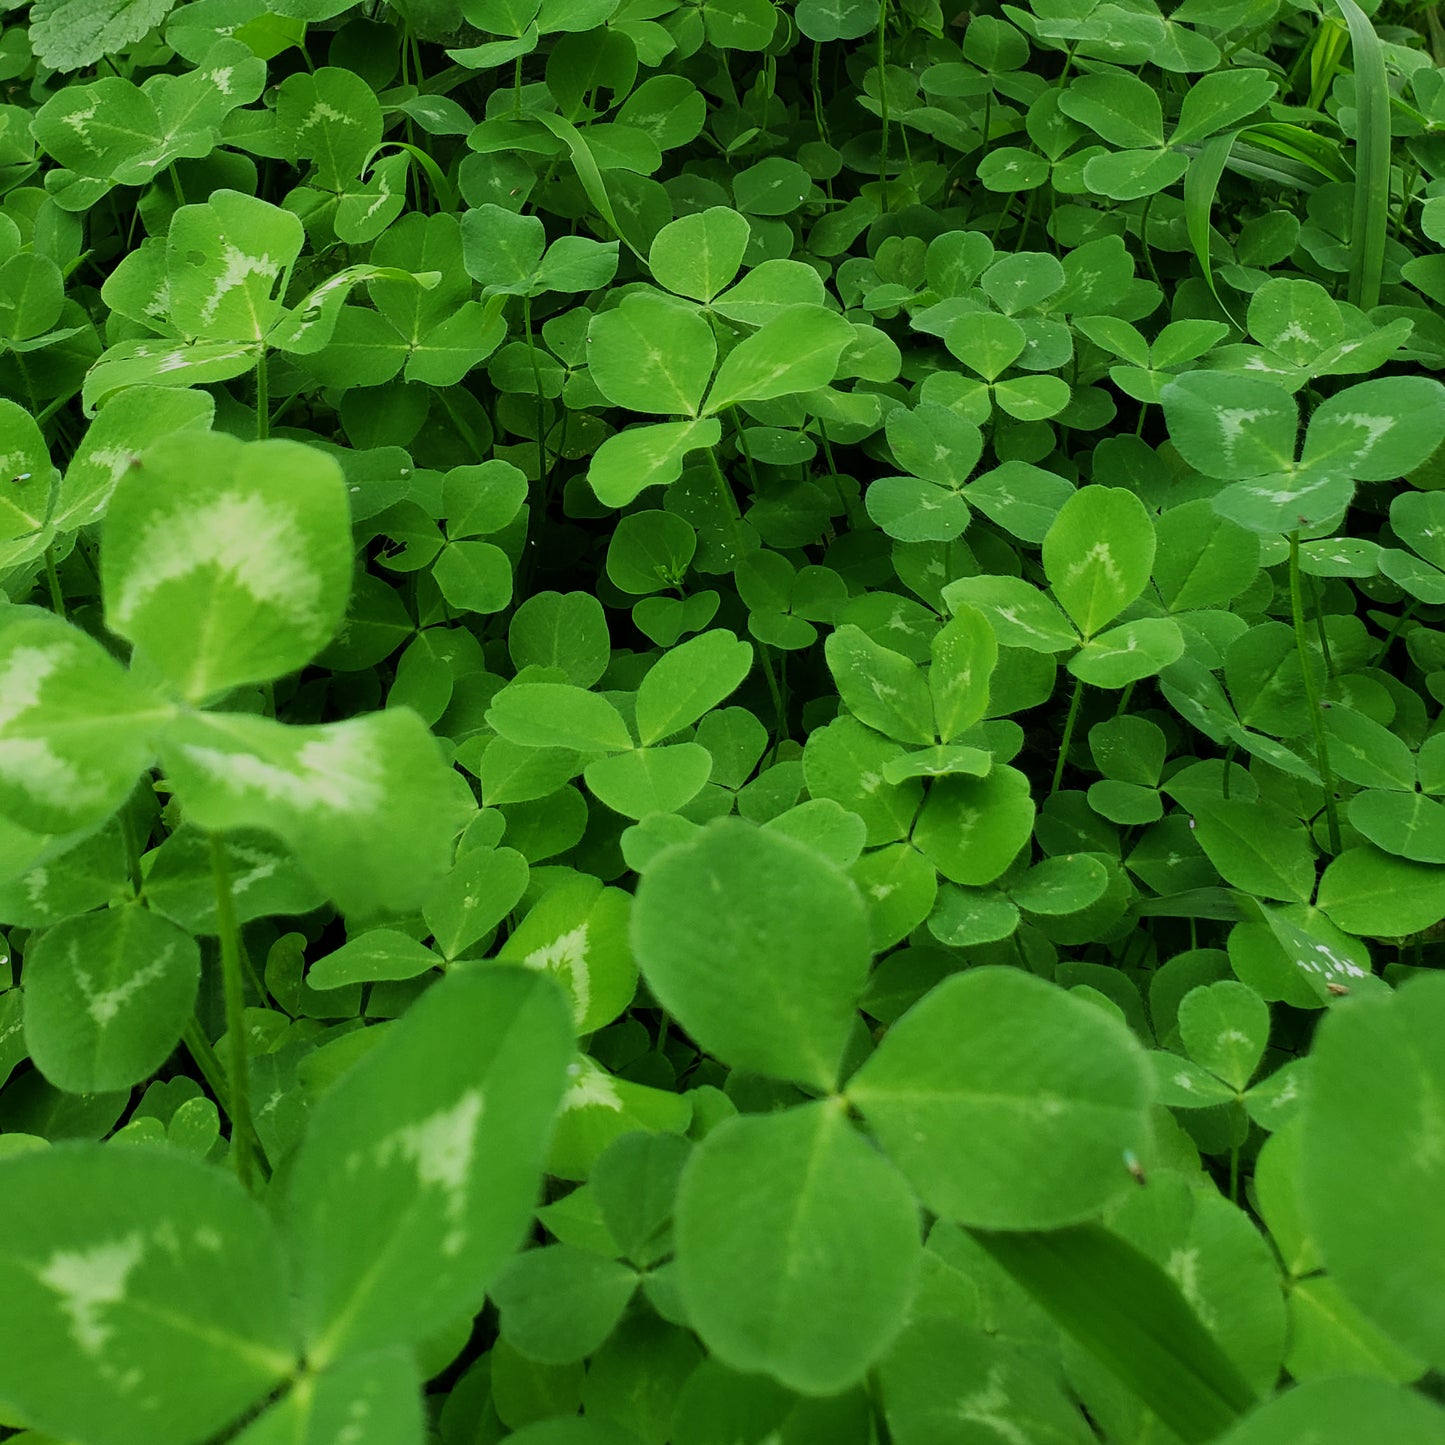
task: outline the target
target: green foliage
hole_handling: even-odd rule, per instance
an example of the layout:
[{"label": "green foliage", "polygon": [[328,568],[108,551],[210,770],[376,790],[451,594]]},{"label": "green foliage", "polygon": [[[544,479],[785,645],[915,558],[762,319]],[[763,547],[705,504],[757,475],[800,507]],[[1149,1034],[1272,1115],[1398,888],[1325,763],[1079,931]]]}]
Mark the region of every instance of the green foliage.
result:
[{"label": "green foliage", "polygon": [[1441,1439],[1441,966],[1445,956],[1445,150],[1445,53],[1431,8],[1050,2],[947,11],[929,0],[392,0],[38,0],[0,25],[0,1197],[0,1435],[84,1445],[493,1445],[1274,1442]]}]

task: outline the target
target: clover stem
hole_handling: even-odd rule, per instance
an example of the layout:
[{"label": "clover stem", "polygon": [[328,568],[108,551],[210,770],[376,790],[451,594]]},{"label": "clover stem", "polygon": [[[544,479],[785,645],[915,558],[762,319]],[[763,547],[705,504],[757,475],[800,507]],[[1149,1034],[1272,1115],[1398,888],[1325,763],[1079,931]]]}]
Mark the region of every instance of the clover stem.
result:
[{"label": "clover stem", "polygon": [[[889,155],[890,112],[886,74],[886,38],[887,0],[882,0],[879,9],[877,32],[877,59],[880,89],[879,93],[880,105],[881,137],[879,157],[879,185],[886,189],[886,177]],[[887,193],[884,188],[884,208],[887,209]]]},{"label": "clover stem", "polygon": [[1406,621],[1410,619],[1421,604],[1419,599],[1414,599],[1403,609],[1390,628],[1369,664],[1371,668],[1379,667]]},{"label": "clover stem", "polygon": [[264,343],[260,346],[256,367],[256,440],[266,440],[269,435],[269,387],[267,351]]},{"label": "clover stem", "polygon": [[751,454],[744,432],[737,406],[735,405],[728,409],[738,447],[744,459],[755,494],[761,489]]},{"label": "clover stem", "polygon": [[871,1412],[873,1416],[875,1438],[878,1445],[892,1445],[892,1437],[884,1406],[881,1379],[878,1371],[874,1369],[869,1371],[867,1379],[867,1391]]},{"label": "clover stem", "polygon": [[826,429],[825,423],[820,419],[818,423],[818,431],[830,475],[837,476],[838,470]]},{"label": "clover stem", "polygon": [[1120,698],[1116,711],[1115,717],[1123,716],[1136,684],[1136,680],[1128,683],[1121,691]]},{"label": "clover stem", "polygon": [[1229,800],[1231,787],[1231,774],[1230,770],[1233,758],[1238,749],[1238,743],[1232,740],[1225,754],[1224,761],[1222,784],[1222,796],[1225,801]]},{"label": "clover stem", "polygon": [[1328,758],[1319,698],[1315,686],[1305,636],[1305,624],[1299,563],[1299,534],[1297,529],[1290,533],[1289,571],[1291,603],[1295,636],[1315,744],[1316,762],[1323,786],[1326,816],[1331,850],[1337,856],[1342,850],[1340,828],[1334,793],[1334,781]]},{"label": "clover stem", "polygon": [[741,522],[741,514],[736,498],[730,485],[722,470],[714,446],[706,449],[720,495],[735,524]]},{"label": "clover stem", "polygon": [[1165,290],[1156,267],[1147,235],[1147,225],[1154,196],[1150,195],[1146,200],[1142,211],[1140,227],[1140,239],[1146,265],[1152,279],[1161,290]]},{"label": "clover stem", "polygon": [[1070,747],[1085,684],[1081,678],[1077,678],[1067,715],[1050,791],[1050,797],[1059,790],[1068,752]]},{"label": "clover stem", "polygon": [[774,670],[769,647],[766,643],[758,641],[757,649],[776,711],[776,721],[774,737],[773,760],[776,761],[784,730],[786,708],[779,682]]},{"label": "clover stem", "polygon": [[820,64],[822,42],[814,40],[811,64],[811,80],[813,105],[817,130],[820,139],[826,144],[832,144],[825,111],[821,97]]},{"label": "clover stem", "polygon": [[216,900],[229,1059],[227,1071],[230,1087],[232,1142],[237,1174],[242,1186],[249,1190],[252,1186],[252,1122],[249,1103],[247,1040],[244,1013],[245,1004],[239,931],[233,895],[229,861],[221,835],[213,832],[209,835],[212,871]]},{"label": "clover stem", "polygon": [[531,295],[523,295],[523,310],[524,334],[533,376],[536,400],[536,414],[538,458],[538,483],[544,486],[547,474],[546,451],[545,401],[533,331],[531,311]]},{"label": "clover stem", "polygon": [[231,1118],[231,1093],[224,1070],[197,1017],[193,1015],[183,1029],[182,1039],[204,1078],[216,1097],[219,1107],[227,1117]]},{"label": "clover stem", "polygon": [[140,859],[140,848],[130,810],[131,798],[119,811],[118,816],[126,861],[127,871],[135,896],[139,898],[143,892],[144,882]]},{"label": "clover stem", "polygon": [[1313,575],[1305,574],[1305,581],[1309,589],[1311,609],[1319,639],[1326,670],[1327,684],[1333,683],[1336,675],[1326,628],[1323,619],[1322,601],[1317,579]]},{"label": "clover stem", "polygon": [[67,615],[63,590],[60,583],[54,553],[54,546],[52,544],[45,549],[44,558],[48,585],[53,609],[62,620]]}]

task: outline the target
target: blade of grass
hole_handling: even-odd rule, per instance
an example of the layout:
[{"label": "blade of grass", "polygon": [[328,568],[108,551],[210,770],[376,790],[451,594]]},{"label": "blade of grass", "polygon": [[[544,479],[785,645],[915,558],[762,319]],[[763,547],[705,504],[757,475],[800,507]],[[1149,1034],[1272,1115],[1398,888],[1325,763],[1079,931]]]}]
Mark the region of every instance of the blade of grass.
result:
[{"label": "blade of grass", "polygon": [[1187,1302],[1175,1281],[1154,1261],[1098,1223],[1044,1232],[968,1232],[1064,1329],[1097,1358],[1180,1439],[1194,1445],[1213,1440],[1256,1402],[1250,1387]]},{"label": "blade of grass", "polygon": [[1379,303],[1389,214],[1391,143],[1390,100],[1383,47],[1372,24],[1354,0],[1336,0],[1349,28],[1355,80],[1357,123],[1354,212],[1349,285],[1349,301],[1367,312]]},{"label": "blade of grass", "polygon": [[1192,159],[1184,181],[1184,209],[1188,235],[1207,284],[1216,301],[1229,319],[1242,333],[1245,329],[1229,310],[1218,290],[1212,267],[1210,253],[1211,216],[1219,182],[1239,132],[1235,130],[1210,138]]}]

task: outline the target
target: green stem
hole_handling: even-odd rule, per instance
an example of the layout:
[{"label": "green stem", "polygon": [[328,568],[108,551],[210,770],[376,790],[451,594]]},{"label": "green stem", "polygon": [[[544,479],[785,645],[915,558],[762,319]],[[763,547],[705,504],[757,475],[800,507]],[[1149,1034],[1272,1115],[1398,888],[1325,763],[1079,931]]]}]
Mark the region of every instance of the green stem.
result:
[{"label": "green stem", "polygon": [[741,513],[735,495],[718,461],[715,447],[710,447],[706,449],[720,497],[735,523],[741,522]]},{"label": "green stem", "polygon": [[[881,0],[877,29],[877,54],[880,89],[880,105],[881,135],[879,166],[879,186],[885,188],[889,151],[890,113],[886,72],[886,34],[887,0]],[[883,203],[886,210],[888,206],[886,188]]]},{"label": "green stem", "polygon": [[545,485],[547,473],[545,438],[546,433],[545,418],[545,401],[533,331],[531,311],[531,295],[523,295],[524,334],[533,376],[536,401],[536,412],[538,463],[538,485]]},{"label": "green stem", "polygon": [[1410,619],[1421,604],[1419,600],[1415,598],[1399,615],[1381,643],[1369,666],[1373,668],[1381,664],[1395,638],[1400,635],[1400,628]]},{"label": "green stem", "polygon": [[877,1369],[869,1371],[867,1379],[867,1391],[873,1420],[876,1445],[892,1445],[892,1436],[885,1409],[880,1375]]},{"label": "green stem", "polygon": [[41,411],[35,415],[36,426],[42,426],[75,396],[75,391],[67,391],[54,399]]},{"label": "green stem", "polygon": [[1117,717],[1123,715],[1136,685],[1136,681],[1131,681],[1122,689],[1115,715]]},{"label": "green stem", "polygon": [[53,609],[63,620],[67,615],[63,591],[60,584],[54,553],[54,546],[52,544],[45,549],[44,557],[47,579]]},{"label": "green stem", "polygon": [[118,813],[128,874],[135,898],[140,898],[144,888],[144,878],[142,873],[140,847],[130,809],[130,798]]},{"label": "green stem", "polygon": [[1317,767],[1323,784],[1326,816],[1331,850],[1337,857],[1342,851],[1340,828],[1334,792],[1334,779],[1329,764],[1319,698],[1316,691],[1305,636],[1305,623],[1299,565],[1299,535],[1297,529],[1290,533],[1289,575],[1294,630],[1314,739]]},{"label": "green stem", "polygon": [[1051,796],[1059,790],[1068,752],[1070,747],[1085,683],[1077,677],[1066,720],[1050,791]]},{"label": "green stem", "polygon": [[1314,618],[1326,669],[1327,684],[1333,683],[1336,675],[1327,632],[1324,622],[1321,598],[1317,579],[1312,575],[1307,575],[1307,584],[1309,589],[1312,614]]},{"label": "green stem", "polygon": [[222,836],[210,833],[210,851],[218,920],[229,1059],[227,1072],[230,1083],[232,1144],[238,1178],[248,1191],[252,1186],[252,1143],[253,1125],[250,1113],[247,1040],[244,1015],[245,1002],[240,939],[228,858]]},{"label": "green stem", "polygon": [[267,351],[263,342],[258,356],[256,368],[256,440],[266,440],[269,435],[269,387]]},{"label": "green stem", "polygon": [[775,761],[783,738],[786,721],[786,707],[781,688],[773,667],[770,650],[767,644],[759,642],[757,649],[775,708],[776,714],[773,753],[773,760]]},{"label": "green stem", "polygon": [[182,1038],[207,1084],[215,1095],[219,1106],[227,1117],[231,1118],[230,1088],[223,1068],[198,1019],[193,1015],[183,1030]]},{"label": "green stem", "polygon": [[[193,1015],[183,1031],[182,1039],[206,1082],[214,1094],[220,1109],[234,1123],[230,1102],[231,1096],[225,1070],[197,1018]],[[260,1172],[263,1178],[270,1179],[273,1170],[259,1137],[252,1127],[251,1136]]]},{"label": "green stem", "polygon": [[1222,796],[1225,801],[1229,800],[1231,793],[1231,765],[1238,748],[1237,742],[1231,741],[1225,754],[1222,781]]},{"label": "green stem", "polygon": [[742,422],[736,405],[727,409],[739,451],[744,459],[755,495],[761,490],[751,453],[744,432]]},{"label": "green stem", "polygon": [[820,139],[826,144],[831,145],[831,138],[821,95],[820,70],[820,62],[822,42],[815,41],[813,45],[811,68],[811,85],[816,127]]}]

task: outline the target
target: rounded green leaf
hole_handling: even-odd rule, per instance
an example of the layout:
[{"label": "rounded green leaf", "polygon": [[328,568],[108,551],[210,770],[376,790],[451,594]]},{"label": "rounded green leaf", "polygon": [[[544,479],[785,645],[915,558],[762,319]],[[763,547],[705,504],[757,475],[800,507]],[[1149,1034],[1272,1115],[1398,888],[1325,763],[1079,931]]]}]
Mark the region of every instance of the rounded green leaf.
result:
[{"label": "rounded green leaf", "polygon": [[639,741],[646,746],[678,733],[718,705],[741,684],[754,664],[754,648],[723,629],[715,629],[691,639],[666,652],[644,677],[638,689],[636,709]]},{"label": "rounded green leaf", "polygon": [[1127,489],[1090,486],[1080,489],[1063,505],[1044,540],[1042,554],[1044,568],[1054,594],[1087,639],[1112,620],[1147,587],[1154,559],[1156,543],[1153,522],[1139,498]]},{"label": "rounded green leaf", "polygon": [[518,905],[530,879],[527,862],[519,852],[510,848],[474,848],[461,856],[426,905],[423,916],[434,937],[434,944],[446,960],[453,960],[493,930]]},{"label": "rounded green leaf", "polygon": [[1164,140],[1162,114],[1158,92],[1136,76],[1124,73],[1078,75],[1059,96],[1059,109],[1066,115],[1089,127],[1113,146],[1119,148],[1161,146]]},{"label": "rounded green leaf", "polygon": [[1008,895],[1018,907],[1030,913],[1048,916],[1065,916],[1089,907],[1103,897],[1110,880],[1109,870],[1098,856],[1087,854],[1064,854],[1045,859],[1032,867],[1007,889]]},{"label": "rounded green leaf", "polygon": [[1121,624],[1091,638],[1067,663],[1069,672],[1088,684],[1109,689],[1119,689],[1147,677],[1154,676],[1184,655],[1185,639],[1179,625],[1173,618],[1145,617]]},{"label": "rounded green leaf", "polygon": [[6,1226],[0,1250],[0,1287],[6,1303],[0,1322],[0,1394],[33,1427],[60,1438],[130,1445],[201,1441],[222,1430],[287,1378],[296,1363],[284,1261],[273,1223],[230,1175],[171,1150],[70,1143],[5,1158],[0,1167]]},{"label": "rounded green leaf", "polygon": [[1445,387],[1431,377],[1397,376],[1361,382],[1329,397],[1311,414],[1301,457],[1302,467],[1322,467],[1360,481],[1386,481],[1406,475],[1427,460],[1445,439]]},{"label": "rounded green leaf", "polygon": [[1245,1090],[1258,1067],[1268,1041],[1270,1026],[1269,1009],[1260,996],[1241,982],[1222,980],[1190,991],[1179,1004],[1178,1019],[1181,1037],[1191,1058],[1240,1092]]},{"label": "rounded green leaf", "polygon": [[1316,880],[1316,851],[1307,828],[1280,806],[1264,800],[1220,799],[1199,800],[1193,807],[1194,834],[1197,841],[1227,884],[1263,898],[1305,903],[1313,896]]},{"label": "rounded green leaf", "polygon": [[166,239],[167,296],[170,321],[187,339],[261,342],[281,315],[285,281],[306,237],[301,220],[290,211],[239,191],[218,189],[204,203],[181,206],[172,217]]},{"label": "rounded green leaf", "polygon": [[610,660],[610,636],[604,608],[594,595],[585,591],[562,593],[548,591],[531,594],[514,612],[508,631],[508,649],[518,671],[532,665],[560,669],[574,686],[588,688],[601,678]]},{"label": "rounded green leaf", "polygon": [[684,457],[695,449],[713,446],[721,436],[721,425],[714,416],[695,420],[661,423],[629,428],[608,437],[593,455],[587,475],[595,495],[605,506],[621,509],[651,485],[671,485],[681,474]]},{"label": "rounded green leaf", "polygon": [[887,416],[886,429],[888,445],[900,467],[913,475],[949,488],[961,487],[966,483],[982,452],[982,435],[979,428],[947,407],[923,403],[913,409],[898,407]]},{"label": "rounded green leaf", "polygon": [[1276,383],[1260,378],[1214,371],[1192,371],[1176,378],[1162,387],[1161,398],[1170,438],[1185,461],[1205,476],[1226,480],[1241,480],[1285,471],[1293,467],[1299,408],[1293,396]]},{"label": "rounded green leaf", "polygon": [[949,881],[974,887],[990,883],[1003,874],[1031,837],[1035,813],[1028,777],[1014,767],[996,767],[987,777],[949,776],[934,780],[912,834],[915,845]]},{"label": "rounded green leaf", "polygon": [[619,711],[604,697],[572,684],[514,682],[496,694],[487,713],[487,722],[503,737],[531,747],[555,747],[590,753],[627,750],[634,744]]},{"label": "rounded green leaf", "polygon": [[93,638],[53,614],[27,607],[8,609],[0,629],[0,813],[16,825],[36,833],[61,834],[97,828],[126,800],[140,772],[154,759],[153,730],[171,710],[139,683]]},{"label": "rounded green leaf", "polygon": [[832,1395],[858,1382],[887,1348],[903,1322],[921,1254],[917,1207],[904,1180],[852,1127],[835,1099],[776,1113],[736,1116],[710,1133],[685,1166],[678,1192],[676,1227],[678,1280],[689,1320],[717,1360],[743,1372],[765,1372],[801,1394]]},{"label": "rounded green leaf", "polygon": [[1349,1377],[1304,1382],[1266,1401],[1226,1433],[1216,1438],[1215,1445],[1318,1445],[1355,1445],[1364,1440],[1390,1441],[1390,1445],[1438,1445],[1445,1436],[1445,1411],[1420,1393],[1381,1380]]},{"label": "rounded green leaf", "polygon": [[514,1257],[488,1293],[500,1311],[500,1334],[516,1352],[540,1364],[561,1365],[580,1360],[596,1351],[610,1335],[638,1286],[638,1274],[626,1265],[590,1251],[560,1243],[532,1249]]},{"label": "rounded green leaf", "polygon": [[1422,931],[1445,919],[1445,875],[1439,866],[1397,858],[1370,846],[1348,848],[1328,865],[1320,881],[1316,904],[1336,926],[1356,935],[1395,938]]},{"label": "rounded green leaf", "polygon": [[268,718],[232,713],[190,714],[170,725],[160,737],[163,764],[190,821],[217,832],[250,827],[280,836],[310,875],[346,913],[360,915],[418,907],[450,865],[453,843],[472,801],[463,781],[443,760],[439,745],[415,712],[394,708],[321,726],[287,726]]},{"label": "rounded green leaf", "polygon": [[791,308],[742,341],[722,361],[704,407],[709,416],[739,402],[766,400],[825,387],[833,380],[841,354],[854,338],[851,325],[839,314],[811,304]]},{"label": "rounded green leaf", "polygon": [[295,1159],[286,1196],[286,1227],[298,1269],[298,1310],[313,1367],[366,1349],[415,1344],[460,1315],[480,1309],[484,1291],[525,1235],[540,1188],[542,1163],[575,1045],[565,1003],[556,985],[520,970],[478,964],[453,971],[423,994],[385,1037],[320,1098]]},{"label": "rounded green leaf", "polygon": [[344,987],[355,983],[410,979],[441,965],[442,960],[439,955],[407,935],[389,929],[372,929],[351,938],[339,948],[317,960],[307,972],[306,982],[313,989],[326,990]]},{"label": "rounded green leaf", "polygon": [[741,265],[751,232],[745,217],[729,207],[715,206],[670,222],[657,232],[648,254],[648,265],[658,286],[707,304],[730,283]]},{"label": "rounded green leaf", "polygon": [[956,609],[953,617],[930,641],[932,661],[928,676],[937,736],[946,743],[962,735],[987,713],[989,698],[989,679],[997,661],[997,643],[991,624],[980,610],[964,605]]},{"label": "rounded green leaf", "polygon": [[1126,1152],[1146,1149],[1152,1088],[1144,1052],[1121,1021],[1033,975],[1009,968],[986,967],[951,976],[896,1022],[846,1090],[928,1208],[955,1222],[998,1230],[1052,1229],[1087,1219],[1135,1185],[1120,1163]]},{"label": "rounded green leaf", "polygon": [[[1409,981],[1397,992],[1342,1002],[1328,1012],[1315,1037],[1303,1116],[1301,1203],[1328,1270],[1345,1295],[1393,1340],[1439,1369],[1445,1361],[1445,1238],[1440,1229],[1440,1201],[1445,1188],[1445,1058],[1439,1045],[1445,1025],[1445,978],[1430,975]],[[1388,1227],[1381,1227],[1380,1210],[1388,1203]]]},{"label": "rounded green leaf", "polygon": [[512,601],[513,581],[511,561],[502,549],[489,542],[472,540],[450,541],[433,562],[432,574],[446,601],[458,611],[485,615],[502,611]]},{"label": "rounded green leaf", "polygon": [[903,542],[951,541],[959,537],[967,526],[970,515],[969,506],[962,496],[933,482],[913,477],[878,477],[869,483],[865,496],[868,515],[888,536]]},{"label": "rounded green leaf", "polygon": [[338,464],[313,448],[288,440],[244,442],[224,433],[187,432],[151,447],[114,490],[104,524],[101,572],[107,627],[136,645],[165,678],[193,703],[241,684],[267,681],[303,666],[334,636],[343,619],[353,564],[346,486]]},{"label": "rounded green leaf", "polygon": [[690,741],[666,747],[645,747],[592,761],[585,769],[584,777],[590,791],[610,808],[628,818],[639,819],[658,813],[675,813],[695,797],[708,781],[713,761],[705,748]]},{"label": "rounded green leaf", "polygon": [[607,575],[619,589],[634,596],[645,596],[681,584],[698,549],[698,533],[687,520],[673,513],[659,510],[634,512],[619,519],[609,541],[606,562]]},{"label": "rounded green leaf", "polygon": [[774,830],[761,830],[736,819],[718,821],[690,840],[665,851],[651,865],[638,886],[631,939],[641,969],[658,1000],[703,1048],[730,1066],[824,1089],[833,1088],[870,963],[867,915],[857,889],[847,876],[807,847]]},{"label": "rounded green leaf", "polygon": [[875,642],[862,628],[850,623],[836,629],[828,638],[825,647],[826,659],[844,706],[861,722],[901,742],[928,744],[935,741],[933,703],[927,679],[921,668],[907,657]]},{"label": "rounded green leaf", "polygon": [[1348,815],[1350,824],[1372,843],[1390,854],[1423,863],[1445,864],[1445,805],[1414,792],[1387,792],[1370,790],[1358,794],[1350,800]]},{"label": "rounded green leaf", "polygon": [[703,317],[687,307],[655,296],[641,294],[628,296],[619,307],[593,316],[587,335],[588,374],[607,400],[639,413],[695,415],[712,372],[717,350],[712,331]]},{"label": "rounded green leaf", "polygon": [[25,1040],[33,1061],[50,1082],[71,1093],[88,1094],[129,1088],[157,1070],[171,1053],[194,1009],[200,974],[200,950],[189,933],[137,904],[69,918],[38,936],[27,952],[25,968]]},{"label": "rounded green leaf", "polygon": [[973,888],[944,883],[939,887],[936,907],[927,921],[928,931],[942,943],[961,948],[1008,938],[1014,933],[1020,922],[1019,910],[1007,895],[993,888]]}]

